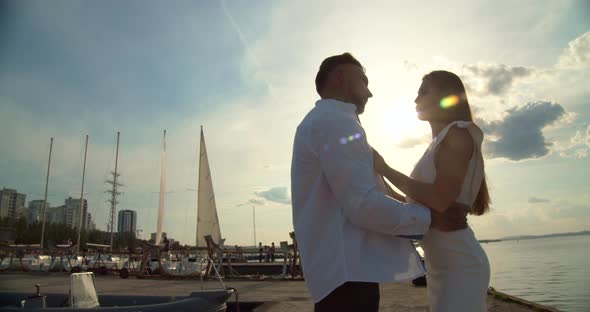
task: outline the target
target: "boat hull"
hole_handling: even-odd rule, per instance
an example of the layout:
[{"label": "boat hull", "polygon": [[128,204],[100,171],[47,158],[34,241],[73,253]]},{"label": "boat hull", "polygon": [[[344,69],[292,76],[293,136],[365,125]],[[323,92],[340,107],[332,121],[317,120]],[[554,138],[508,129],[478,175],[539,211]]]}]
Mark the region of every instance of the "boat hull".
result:
[{"label": "boat hull", "polygon": [[226,302],[234,292],[233,290],[203,290],[205,291],[194,292],[187,296],[133,296],[99,295],[98,298],[101,306],[96,308],[78,308],[60,307],[67,304],[69,296],[65,294],[49,294],[45,295],[47,308],[24,308],[20,307],[21,300],[25,300],[34,295],[25,293],[0,293],[0,311],[47,311],[80,312],[84,311],[88,312],[99,311],[109,312],[140,311],[154,312],[161,311],[173,311],[177,312],[192,311],[206,312],[221,311],[226,311]]}]

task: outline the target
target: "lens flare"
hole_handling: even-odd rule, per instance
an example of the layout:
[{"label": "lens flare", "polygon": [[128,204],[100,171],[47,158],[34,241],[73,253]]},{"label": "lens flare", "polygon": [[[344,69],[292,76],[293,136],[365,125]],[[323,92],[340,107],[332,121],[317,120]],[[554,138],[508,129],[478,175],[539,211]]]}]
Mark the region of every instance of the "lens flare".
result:
[{"label": "lens flare", "polygon": [[448,109],[458,104],[459,102],[459,97],[456,95],[450,95],[448,96],[443,98],[440,102],[440,107],[444,109]]},{"label": "lens flare", "polygon": [[340,144],[346,144],[355,140],[360,139],[362,135],[359,133],[354,133],[356,134],[340,138]]}]

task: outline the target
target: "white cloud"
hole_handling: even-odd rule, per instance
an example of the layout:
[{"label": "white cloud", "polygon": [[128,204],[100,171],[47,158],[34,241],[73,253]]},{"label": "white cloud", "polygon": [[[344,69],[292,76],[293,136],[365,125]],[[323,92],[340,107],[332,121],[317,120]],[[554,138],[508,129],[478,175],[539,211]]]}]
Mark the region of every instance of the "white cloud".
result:
[{"label": "white cloud", "polygon": [[585,127],[580,127],[582,128],[576,130],[575,134],[567,140],[563,142],[556,142],[556,149],[562,157],[572,157],[578,159],[588,157],[590,154],[590,125],[586,123]]},{"label": "white cloud", "polygon": [[255,196],[256,195],[265,199],[272,202],[289,205],[291,204],[291,197],[286,187],[274,187],[267,190],[255,192]]},{"label": "white cloud", "polygon": [[564,50],[562,54],[559,58],[556,67],[566,69],[586,69],[590,68],[590,32],[586,32],[577,38],[568,43],[568,47]]},{"label": "white cloud", "polygon": [[488,213],[481,216],[469,218],[469,222],[480,239],[488,239],[519,235],[537,235],[541,234],[579,231],[588,229],[587,225],[590,220],[590,206],[562,199],[551,200],[533,197],[528,200],[528,203],[513,203],[511,207],[494,208]]},{"label": "white cloud", "polygon": [[267,204],[267,202],[264,198],[258,197],[254,198],[252,198],[247,201],[244,203],[243,203],[236,205],[237,207],[248,206],[263,206]]},{"label": "white cloud", "polygon": [[407,137],[401,140],[397,145],[398,147],[403,148],[413,148],[417,146],[427,144],[431,141],[431,137],[427,136],[422,136],[424,137]]},{"label": "white cloud", "polygon": [[530,197],[528,201],[528,202],[533,204],[536,203],[549,203],[550,201],[549,199],[534,197]]},{"label": "white cloud", "polygon": [[262,205],[266,204],[266,201],[264,199],[260,198],[253,198],[249,200],[248,203],[256,205]]}]

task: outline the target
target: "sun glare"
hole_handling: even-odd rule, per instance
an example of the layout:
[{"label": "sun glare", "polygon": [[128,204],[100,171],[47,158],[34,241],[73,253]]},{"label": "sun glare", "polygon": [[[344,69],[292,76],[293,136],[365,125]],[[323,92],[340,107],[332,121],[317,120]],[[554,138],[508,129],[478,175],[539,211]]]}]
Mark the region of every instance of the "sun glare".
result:
[{"label": "sun glare", "polygon": [[420,127],[423,123],[417,118],[417,114],[412,99],[392,99],[382,106],[383,109],[378,123],[379,127],[383,133],[393,144],[397,144],[410,137],[416,137],[420,135]]}]

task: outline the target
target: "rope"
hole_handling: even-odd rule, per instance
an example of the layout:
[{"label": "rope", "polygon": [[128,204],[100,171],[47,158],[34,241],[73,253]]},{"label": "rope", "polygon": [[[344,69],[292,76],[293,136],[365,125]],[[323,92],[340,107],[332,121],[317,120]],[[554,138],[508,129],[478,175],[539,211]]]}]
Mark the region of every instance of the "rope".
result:
[{"label": "rope", "polygon": [[232,287],[228,287],[225,289],[231,290],[235,291],[234,292],[236,308],[236,312],[240,312],[239,299],[239,297],[238,290]]}]

